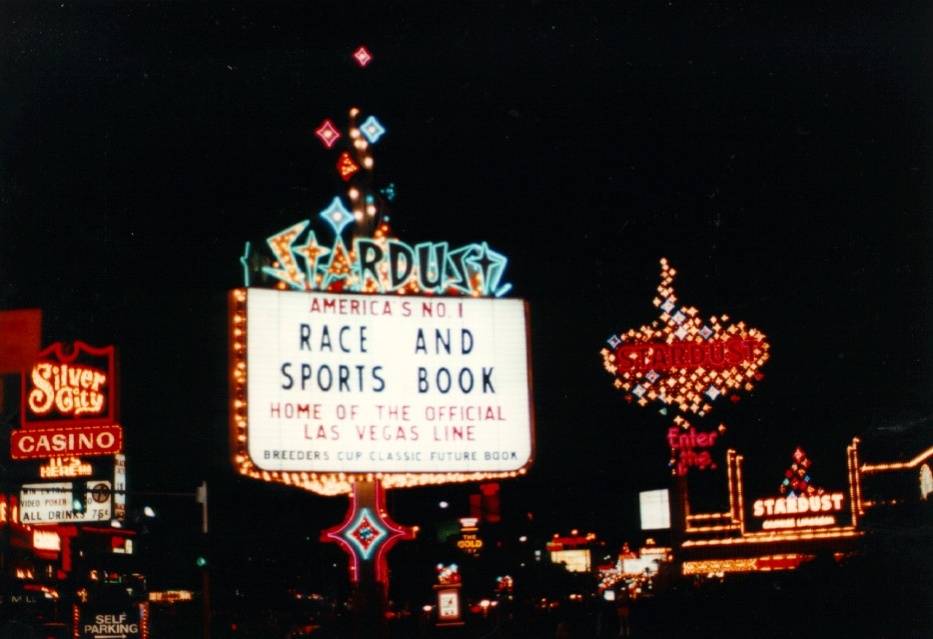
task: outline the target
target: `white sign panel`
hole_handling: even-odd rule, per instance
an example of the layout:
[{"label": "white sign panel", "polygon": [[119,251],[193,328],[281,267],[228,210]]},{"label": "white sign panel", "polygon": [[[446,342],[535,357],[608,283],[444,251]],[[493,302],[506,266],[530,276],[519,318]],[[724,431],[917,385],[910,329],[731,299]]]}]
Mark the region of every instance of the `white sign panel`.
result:
[{"label": "white sign panel", "polygon": [[73,512],[72,503],[75,486],[70,482],[23,485],[20,494],[19,506],[21,523],[31,525],[106,521],[111,519],[111,485],[109,481],[94,480],[78,483],[79,489],[86,489],[86,506],[83,512]]},{"label": "white sign panel", "polygon": [[115,463],[114,468],[114,518],[120,520],[126,519],[126,459],[124,454],[118,454],[114,456]]},{"label": "white sign panel", "polygon": [[641,524],[641,530],[647,530],[670,529],[670,516],[669,493],[668,489],[659,489],[650,491],[643,491],[639,493]]},{"label": "white sign panel", "polygon": [[510,472],[524,468],[532,459],[532,423],[526,305],[522,300],[478,298],[447,298],[286,292],[248,288],[246,312],[247,362],[247,447],[254,465],[263,470],[297,472],[395,473],[456,472]]},{"label": "white sign panel", "polygon": [[456,620],[460,620],[460,600],[459,591],[455,589],[438,590],[438,617],[440,621]]}]

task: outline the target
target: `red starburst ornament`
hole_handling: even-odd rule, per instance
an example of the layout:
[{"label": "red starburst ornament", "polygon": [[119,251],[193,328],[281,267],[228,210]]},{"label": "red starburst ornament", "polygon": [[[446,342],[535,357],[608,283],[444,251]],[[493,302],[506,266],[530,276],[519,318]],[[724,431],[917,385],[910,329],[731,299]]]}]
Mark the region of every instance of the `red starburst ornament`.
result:
[{"label": "red starburst ornament", "polygon": [[336,129],[331,121],[327,118],[315,132],[316,136],[320,139],[328,149],[332,148],[335,143],[341,136],[340,132]]},{"label": "red starburst ornament", "polygon": [[337,163],[337,169],[343,181],[348,181],[360,168],[353,160],[348,152],[344,151],[341,155]]}]

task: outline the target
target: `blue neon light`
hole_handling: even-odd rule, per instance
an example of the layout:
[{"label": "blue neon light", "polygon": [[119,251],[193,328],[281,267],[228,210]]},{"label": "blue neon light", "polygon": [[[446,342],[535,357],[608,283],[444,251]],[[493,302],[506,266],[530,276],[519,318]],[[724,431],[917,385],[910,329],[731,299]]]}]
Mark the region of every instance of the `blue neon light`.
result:
[{"label": "blue neon light", "polygon": [[371,115],[362,124],[360,128],[361,131],[371,145],[376,143],[387,130],[382,125],[375,117]]},{"label": "blue neon light", "polygon": [[[368,508],[361,508],[353,523],[342,532],[343,538],[349,542],[357,551],[360,557],[365,560],[369,560],[374,551],[383,543],[388,536],[388,531],[379,525],[378,520]],[[364,519],[372,530],[370,534],[374,535],[371,542],[365,547],[357,536],[352,534],[362,528]]]},{"label": "blue neon light", "polygon": [[339,236],[347,225],[353,223],[354,217],[344,206],[339,196],[335,196],[330,205],[319,213],[319,216],[330,224],[334,231],[335,235]]}]

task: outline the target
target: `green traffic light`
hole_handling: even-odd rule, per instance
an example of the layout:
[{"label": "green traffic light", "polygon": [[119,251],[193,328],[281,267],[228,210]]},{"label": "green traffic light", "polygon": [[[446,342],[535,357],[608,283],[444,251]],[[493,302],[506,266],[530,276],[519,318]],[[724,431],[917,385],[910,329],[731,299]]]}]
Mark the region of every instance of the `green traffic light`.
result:
[{"label": "green traffic light", "polygon": [[203,567],[207,565],[207,561],[206,558],[202,557],[198,557],[196,561],[196,562],[199,567]]}]

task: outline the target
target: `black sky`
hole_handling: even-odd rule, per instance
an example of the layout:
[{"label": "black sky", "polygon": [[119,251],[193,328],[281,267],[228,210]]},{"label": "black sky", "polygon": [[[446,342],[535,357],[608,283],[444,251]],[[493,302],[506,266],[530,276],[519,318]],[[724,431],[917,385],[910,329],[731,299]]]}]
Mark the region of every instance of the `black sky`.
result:
[{"label": "black sky", "polygon": [[[602,368],[599,352],[609,335],[651,322],[661,256],[678,267],[677,295],[706,316],[728,314],[764,331],[773,346],[763,381],[737,405],[717,406],[709,420],[727,422],[729,443],[778,477],[798,443],[837,476],[851,437],[925,418],[931,411],[929,121],[929,10],[906,2],[858,10],[845,3],[598,3],[519,2],[1,3],[0,17],[0,309],[42,307],[45,343],[76,340],[118,346],[131,484],[142,490],[190,490],[204,478],[216,486],[219,524],[233,526],[273,512],[313,532],[337,523],[345,503],[236,478],[227,457],[226,293],[242,283],[242,246],[317,213],[343,188],[313,130],[325,117],[340,122],[353,105],[377,115],[389,131],[375,149],[376,181],[396,184],[392,229],[404,241],[487,242],[511,259],[505,278],[530,305],[538,457],[528,477],[503,486],[505,504],[535,510],[556,526],[592,528],[611,536],[637,530],[636,491],[665,485],[665,417],[626,403]],[[397,520],[414,524],[447,488],[410,490],[396,497]],[[372,65],[360,70],[349,55],[362,43],[375,55]]]}]

